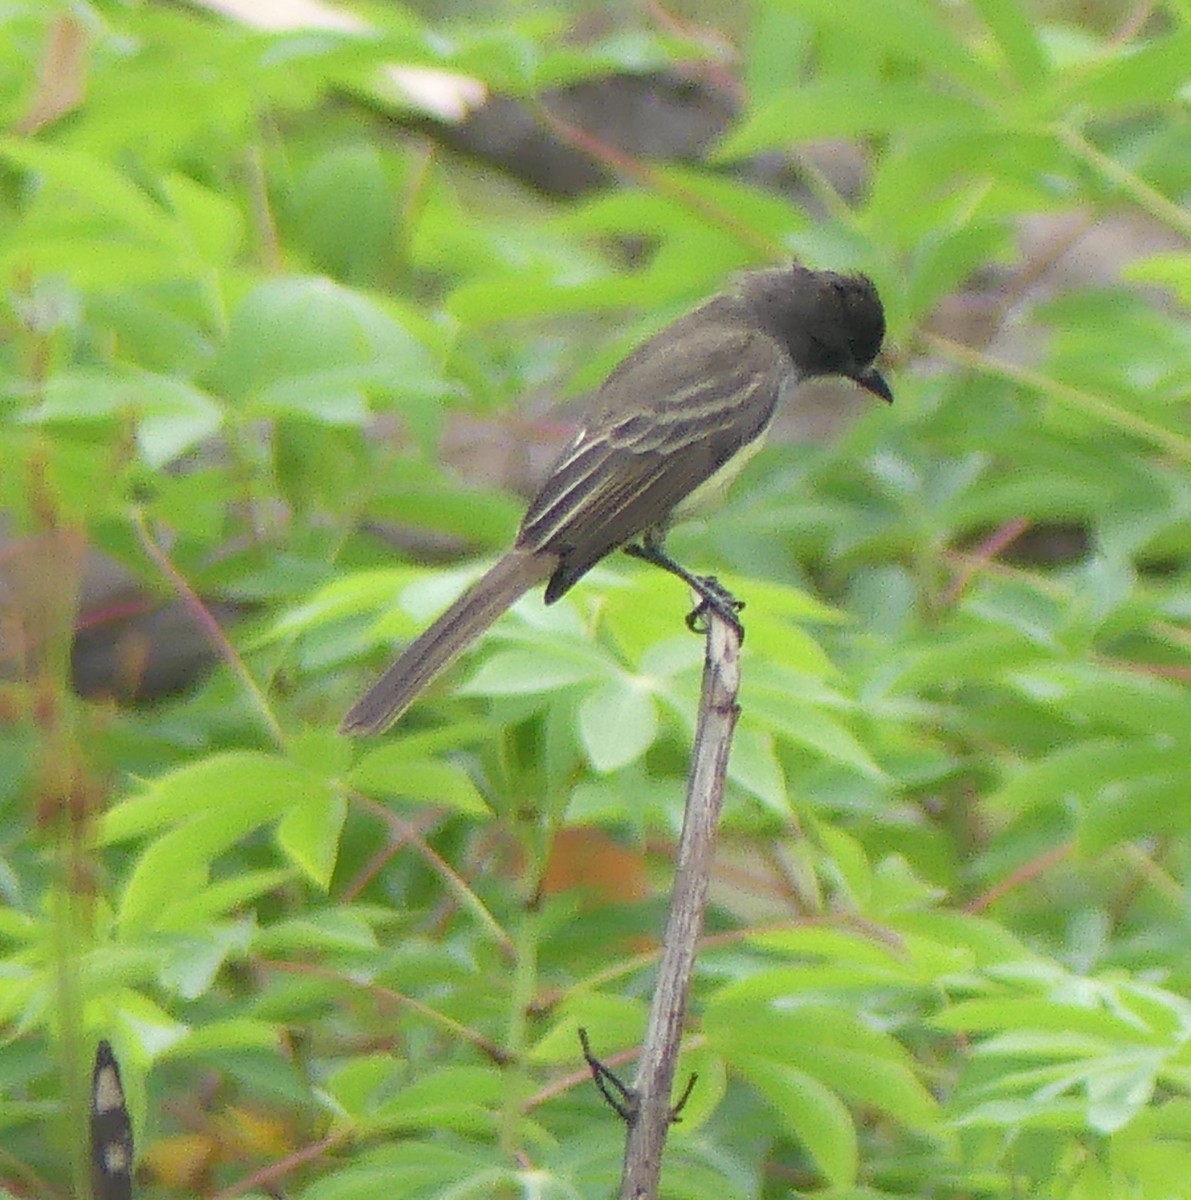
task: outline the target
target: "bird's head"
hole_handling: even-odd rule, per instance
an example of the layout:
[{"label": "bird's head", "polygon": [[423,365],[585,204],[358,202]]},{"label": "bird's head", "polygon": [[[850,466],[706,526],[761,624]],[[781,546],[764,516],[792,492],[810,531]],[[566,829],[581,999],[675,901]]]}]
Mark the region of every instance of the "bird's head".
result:
[{"label": "bird's head", "polygon": [[744,278],[740,294],[766,328],[783,342],[805,377],[841,374],[889,403],[893,398],[889,386],[874,364],[885,334],[884,310],[872,280],[861,274],[843,275],[827,271],[815,271],[797,264],[787,269],[756,272]]}]

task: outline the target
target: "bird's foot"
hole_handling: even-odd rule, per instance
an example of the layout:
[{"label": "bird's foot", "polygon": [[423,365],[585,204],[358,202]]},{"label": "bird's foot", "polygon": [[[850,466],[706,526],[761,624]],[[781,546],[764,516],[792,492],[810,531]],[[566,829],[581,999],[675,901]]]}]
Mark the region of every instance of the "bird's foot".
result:
[{"label": "bird's foot", "polygon": [[712,612],[735,631],[739,643],[743,643],[745,630],[738,616],[746,604],[737,598],[713,576],[695,576],[693,586],[700,596],[700,602],[686,617],[686,625],[691,631],[701,635],[707,632],[706,616]]},{"label": "bird's foot", "polygon": [[640,544],[627,544],[622,549],[631,556],[658,566],[686,582],[700,596],[700,603],[686,616],[686,624],[691,631],[701,634],[707,633],[705,617],[712,612],[732,628],[741,644],[744,639],[744,628],[737,614],[745,607],[744,602],[737,599],[713,576],[698,576],[689,571],[667,555],[657,534],[647,534]]}]

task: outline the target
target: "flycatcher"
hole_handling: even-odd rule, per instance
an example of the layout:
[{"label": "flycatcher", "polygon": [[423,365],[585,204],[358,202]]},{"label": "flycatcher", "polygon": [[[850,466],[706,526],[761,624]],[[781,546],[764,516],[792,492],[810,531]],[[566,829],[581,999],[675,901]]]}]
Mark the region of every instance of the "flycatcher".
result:
[{"label": "flycatcher", "polygon": [[560,455],[528,509],[512,549],[405,650],[346,715],[340,730],[353,734],[375,733],[399,718],[428,683],[529,589],[546,580],[545,603],[555,602],[598,561],[619,546],[682,577],[720,614],[736,625],[737,604],[712,580],[690,574],[665,554],[662,541],[670,521],[725,484],[759,446],[780,401],[806,379],[829,375],[845,376],[887,402],[892,400],[890,388],[873,365],[886,329],[882,304],[868,277],[815,271],[797,265],[743,274],[731,292],[714,297],[647,340],[615,368],[595,394],[590,417]]}]

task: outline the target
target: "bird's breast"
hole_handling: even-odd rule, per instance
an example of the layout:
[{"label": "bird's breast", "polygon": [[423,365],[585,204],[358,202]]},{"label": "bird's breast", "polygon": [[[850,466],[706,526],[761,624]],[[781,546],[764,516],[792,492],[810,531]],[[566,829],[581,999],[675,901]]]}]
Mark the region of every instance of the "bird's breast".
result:
[{"label": "bird's breast", "polygon": [[709,511],[721,503],[729,487],[752,458],[766,442],[767,430],[763,430],[758,436],[735,452],[711,475],[676,506],[672,518],[677,521],[687,520]]}]

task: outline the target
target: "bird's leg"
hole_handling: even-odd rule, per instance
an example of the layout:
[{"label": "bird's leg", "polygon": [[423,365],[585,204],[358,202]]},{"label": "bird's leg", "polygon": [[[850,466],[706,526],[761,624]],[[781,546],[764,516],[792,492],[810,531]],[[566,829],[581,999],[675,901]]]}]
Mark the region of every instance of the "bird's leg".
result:
[{"label": "bird's leg", "polygon": [[739,640],[743,643],[744,629],[738,615],[745,603],[737,599],[713,576],[701,576],[693,574],[671,557],[664,549],[664,534],[656,528],[646,532],[639,544],[628,544],[622,548],[631,556],[661,568],[681,579],[700,596],[701,602],[686,617],[688,628],[696,632],[705,632],[699,624],[708,611],[714,612],[735,631]]}]

